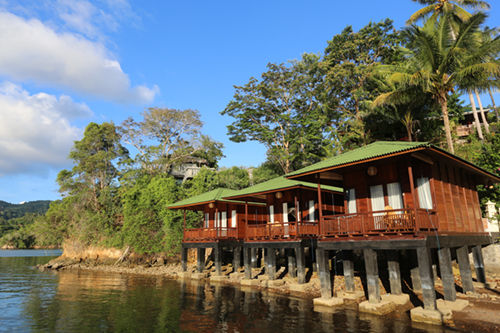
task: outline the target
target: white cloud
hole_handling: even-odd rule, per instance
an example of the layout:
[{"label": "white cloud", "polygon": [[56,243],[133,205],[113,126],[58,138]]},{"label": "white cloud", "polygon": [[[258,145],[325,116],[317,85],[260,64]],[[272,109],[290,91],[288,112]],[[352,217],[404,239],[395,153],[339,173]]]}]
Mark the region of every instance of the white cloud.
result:
[{"label": "white cloud", "polygon": [[37,173],[45,173],[49,170],[66,167],[70,164],[67,158],[75,140],[79,140],[83,131],[69,123],[72,119],[91,116],[92,112],[86,104],[74,102],[70,97],[64,95],[59,97],[44,93],[31,95],[19,86],[8,82],[0,83],[0,176],[8,174]]},{"label": "white cloud", "polygon": [[[159,90],[157,86],[151,88],[144,86],[136,86],[132,87],[128,75],[123,72],[119,63],[106,48],[102,43],[90,40],[78,34],[72,33],[60,33],[37,19],[26,19],[7,12],[0,12],[0,39],[2,43],[2,50],[0,54],[0,73],[16,80],[30,80],[36,83],[68,88],[76,92],[124,103],[147,103],[152,101]],[[74,18],[74,25],[81,25],[80,29],[85,29],[85,19]]]}]

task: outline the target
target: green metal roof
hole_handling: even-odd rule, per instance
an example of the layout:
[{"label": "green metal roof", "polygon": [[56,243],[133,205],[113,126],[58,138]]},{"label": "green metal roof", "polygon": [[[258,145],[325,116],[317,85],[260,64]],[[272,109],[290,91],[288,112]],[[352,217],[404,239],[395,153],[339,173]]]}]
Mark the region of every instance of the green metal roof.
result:
[{"label": "green metal roof", "polygon": [[232,201],[222,199],[223,197],[228,196],[232,194],[236,191],[230,189],[222,188],[218,188],[211,191],[203,193],[199,195],[193,196],[177,202],[167,206],[167,208],[174,208],[188,206],[194,206],[205,203],[216,201],[226,202],[230,202]]},{"label": "green metal roof", "polygon": [[341,154],[324,160],[306,167],[290,173],[285,176],[290,177],[297,176],[302,174],[336,166],[340,166],[345,164],[362,161],[368,159],[405,151],[419,148],[432,147],[428,142],[415,142],[393,141],[378,141],[373,143]]},{"label": "green metal roof", "polygon": [[[262,183],[257,184],[241,190],[234,192],[230,195],[225,196],[226,199],[236,198],[255,194],[265,192],[283,190],[294,187],[298,186],[302,186],[317,189],[317,184],[301,181],[291,180],[282,176],[267,181]],[[322,185],[321,188],[327,190],[338,192],[343,192],[343,189],[338,187]]]}]

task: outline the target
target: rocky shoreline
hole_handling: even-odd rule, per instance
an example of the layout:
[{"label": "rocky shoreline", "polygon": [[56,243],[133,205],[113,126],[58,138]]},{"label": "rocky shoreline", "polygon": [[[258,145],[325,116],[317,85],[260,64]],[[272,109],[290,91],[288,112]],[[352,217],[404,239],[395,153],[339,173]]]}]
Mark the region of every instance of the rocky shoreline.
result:
[{"label": "rocky shoreline", "polygon": [[[132,274],[161,277],[171,279],[179,279],[206,281],[210,283],[219,283],[287,296],[287,295],[315,300],[315,309],[320,312],[329,311],[334,304],[324,304],[316,301],[320,299],[320,281],[315,272],[310,272],[308,282],[304,284],[297,284],[294,279],[289,277],[283,268],[276,273],[280,278],[270,281],[263,268],[255,268],[252,272],[255,278],[251,280],[245,280],[241,267],[235,273],[231,264],[223,266],[221,276],[215,276],[215,268],[212,262],[208,263],[203,273],[197,273],[195,263],[190,263],[186,272],[182,272],[182,267],[177,258],[170,260],[159,257],[144,261],[125,260],[118,263],[115,258],[111,259],[75,259],[61,256],[44,265],[39,265],[38,269],[55,271],[68,270],[85,270],[123,274]],[[441,303],[444,325],[469,331],[496,332],[500,329],[500,280],[500,275],[490,273],[489,288],[475,283],[476,293],[457,294],[460,306],[456,307],[445,304],[442,300],[438,301],[438,308]],[[334,286],[338,299],[342,299],[342,306],[370,312],[359,308],[359,304],[366,299],[364,294],[361,280],[357,278],[355,287],[358,292],[351,294],[343,292],[344,281],[342,276],[335,276]],[[390,310],[401,315],[409,315],[409,310],[415,306],[408,297],[397,297],[390,301],[395,304]],[[438,280],[435,285],[438,292],[442,286]],[[417,303],[421,298],[421,294],[416,291]],[[395,297],[392,295],[382,295],[383,299],[387,297]],[[382,284],[381,285],[382,294],[385,294]]]}]

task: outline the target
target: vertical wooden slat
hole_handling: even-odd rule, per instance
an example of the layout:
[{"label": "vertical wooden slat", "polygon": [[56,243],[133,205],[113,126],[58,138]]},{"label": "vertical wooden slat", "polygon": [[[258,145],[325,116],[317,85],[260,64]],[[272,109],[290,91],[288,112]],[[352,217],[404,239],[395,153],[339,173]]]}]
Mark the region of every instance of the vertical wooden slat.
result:
[{"label": "vertical wooden slat", "polygon": [[418,231],[420,226],[419,224],[419,220],[417,214],[417,208],[418,202],[414,184],[413,176],[413,172],[411,164],[408,164],[408,174],[410,186],[411,193],[413,200],[414,207],[413,207],[415,219],[415,227],[416,231]]}]

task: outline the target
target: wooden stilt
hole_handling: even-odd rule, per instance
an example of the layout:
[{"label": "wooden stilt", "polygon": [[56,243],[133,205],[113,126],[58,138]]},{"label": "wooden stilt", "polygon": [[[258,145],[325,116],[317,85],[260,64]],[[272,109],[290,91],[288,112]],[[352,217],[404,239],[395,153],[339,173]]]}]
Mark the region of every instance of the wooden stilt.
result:
[{"label": "wooden stilt", "polygon": [[448,301],[456,301],[456,294],[455,283],[453,274],[452,267],[451,253],[449,248],[439,248],[438,251],[439,266],[444,292],[444,299]]},{"label": "wooden stilt", "polygon": [[365,263],[366,276],[367,280],[368,297],[370,303],[379,303],[381,299],[380,294],[379,280],[378,269],[377,254],[374,250],[370,249],[364,249],[363,251]]},{"label": "wooden stilt", "polygon": [[420,278],[422,289],[424,308],[428,310],[436,310],[436,294],[434,286],[434,279],[432,269],[432,263],[429,249],[426,247],[417,248],[417,255],[419,268]]},{"label": "wooden stilt", "polygon": [[326,250],[320,248],[316,248],[316,258],[318,265],[318,273],[320,278],[321,290],[321,294],[322,298],[330,298],[333,296],[332,291],[332,281],[330,268],[328,254]]},{"label": "wooden stilt", "polygon": [[259,267],[258,262],[258,252],[261,250],[256,248],[252,248],[250,249],[251,253],[251,258],[250,256],[251,262],[251,266],[252,268],[256,268]]},{"label": "wooden stilt", "polygon": [[299,284],[302,284],[306,282],[305,279],[306,274],[305,269],[305,258],[304,249],[303,247],[299,247],[295,249],[296,260],[297,262],[297,280]]},{"label": "wooden stilt", "polygon": [[244,248],[243,251],[244,262],[245,274],[245,279],[251,279],[252,275],[251,268],[251,255],[252,251],[250,251],[254,248]]},{"label": "wooden stilt", "polygon": [[222,273],[222,253],[221,249],[219,245],[218,245],[214,247],[214,258],[216,271],[216,275],[221,275]]},{"label": "wooden stilt", "polygon": [[241,248],[240,246],[236,246],[233,250],[233,268],[234,272],[237,272],[238,268],[242,267],[241,266]]},{"label": "wooden stilt", "polygon": [[472,277],[468,253],[468,246],[457,248],[456,253],[462,282],[462,286],[464,293],[469,292],[474,292]]},{"label": "wooden stilt", "polygon": [[197,251],[197,271],[201,273],[203,270],[205,266],[205,248],[198,248]]},{"label": "wooden stilt", "polygon": [[287,253],[288,269],[288,273],[290,277],[295,278],[297,277],[297,264],[293,249],[287,249]]},{"label": "wooden stilt", "polygon": [[274,248],[267,248],[266,268],[267,270],[268,276],[270,280],[275,280],[276,276],[276,252]]},{"label": "wooden stilt", "polygon": [[350,292],[354,292],[355,290],[354,279],[354,266],[352,258],[352,254],[351,251],[344,251],[343,256],[343,270],[345,285],[346,291]]}]

